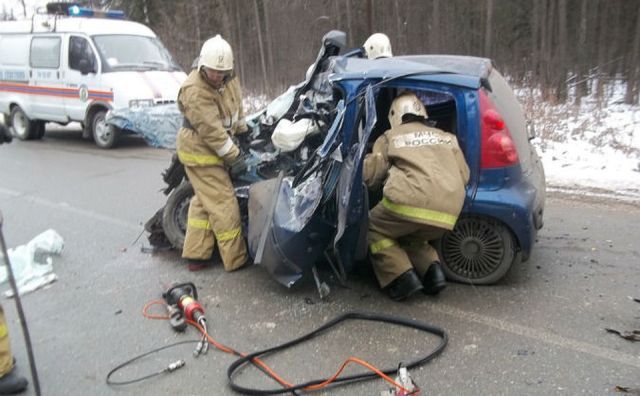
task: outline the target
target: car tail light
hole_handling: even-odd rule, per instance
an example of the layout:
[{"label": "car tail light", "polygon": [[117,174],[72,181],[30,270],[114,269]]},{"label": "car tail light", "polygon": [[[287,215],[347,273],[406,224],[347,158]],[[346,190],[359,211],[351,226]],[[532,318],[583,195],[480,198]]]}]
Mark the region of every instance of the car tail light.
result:
[{"label": "car tail light", "polygon": [[517,151],[509,130],[503,118],[488,97],[484,90],[479,90],[481,121],[481,169],[506,167],[518,164],[518,156]]}]

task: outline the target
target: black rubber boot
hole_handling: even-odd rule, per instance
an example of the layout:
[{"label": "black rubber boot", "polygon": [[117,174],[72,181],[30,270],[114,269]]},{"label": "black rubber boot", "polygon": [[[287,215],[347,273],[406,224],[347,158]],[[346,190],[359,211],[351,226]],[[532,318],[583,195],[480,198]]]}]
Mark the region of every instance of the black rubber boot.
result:
[{"label": "black rubber boot", "polygon": [[422,284],[416,272],[412,269],[401,275],[389,284],[385,289],[390,298],[396,301],[403,301],[413,294],[423,289]]},{"label": "black rubber boot", "polygon": [[441,266],[440,262],[434,261],[430,266],[424,276],[422,281],[423,287],[423,293],[429,295],[436,295],[442,291],[446,286],[446,281],[444,273]]},{"label": "black rubber boot", "polygon": [[25,390],[28,386],[28,382],[26,378],[18,375],[14,372],[16,371],[12,369],[11,371],[0,378],[0,395],[6,395],[19,393]]}]

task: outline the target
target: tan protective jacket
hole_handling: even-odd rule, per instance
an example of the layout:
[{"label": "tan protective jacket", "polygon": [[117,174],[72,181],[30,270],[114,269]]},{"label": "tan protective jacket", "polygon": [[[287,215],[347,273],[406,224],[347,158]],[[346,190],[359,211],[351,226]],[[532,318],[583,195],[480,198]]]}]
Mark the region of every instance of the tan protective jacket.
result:
[{"label": "tan protective jacket", "polygon": [[187,166],[205,166],[222,165],[224,161],[228,163],[239,155],[239,150],[230,137],[230,134],[246,132],[247,128],[244,118],[240,85],[237,78],[233,78],[222,88],[218,90],[210,86],[197,70],[193,70],[180,88],[178,96],[178,106],[192,128],[183,127],[179,130],[176,143],[178,156],[183,164]]},{"label": "tan protective jacket", "polygon": [[382,206],[395,214],[413,221],[452,230],[463,206],[465,195],[465,187],[469,179],[469,170],[455,136],[436,128],[426,126],[419,122],[410,122],[389,130],[376,140],[372,152],[364,158],[364,179],[369,188],[375,188],[384,182]]}]

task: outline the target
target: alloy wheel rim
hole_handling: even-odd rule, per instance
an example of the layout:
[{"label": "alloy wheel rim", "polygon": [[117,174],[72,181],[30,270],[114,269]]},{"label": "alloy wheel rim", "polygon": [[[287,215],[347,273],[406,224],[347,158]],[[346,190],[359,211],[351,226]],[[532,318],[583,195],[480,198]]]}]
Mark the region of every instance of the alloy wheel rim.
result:
[{"label": "alloy wheel rim", "polygon": [[442,251],[448,269],[460,276],[471,280],[483,278],[490,275],[499,268],[504,257],[503,238],[496,229],[482,220],[461,219],[453,231],[449,233],[443,238]]},{"label": "alloy wheel rim", "polygon": [[23,137],[26,136],[27,122],[26,117],[23,112],[19,112],[14,118],[12,121],[12,124],[15,132],[17,136]]},{"label": "alloy wheel rim", "polygon": [[112,132],[109,126],[105,123],[104,118],[100,118],[96,123],[95,130],[96,128],[96,136],[99,141],[104,144],[108,143],[111,137]]}]

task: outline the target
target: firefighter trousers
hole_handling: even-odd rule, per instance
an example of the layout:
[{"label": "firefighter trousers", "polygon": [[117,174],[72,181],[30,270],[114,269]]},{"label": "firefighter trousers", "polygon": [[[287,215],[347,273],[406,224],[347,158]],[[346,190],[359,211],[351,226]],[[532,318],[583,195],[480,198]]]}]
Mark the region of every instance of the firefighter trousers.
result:
[{"label": "firefighter trousers", "polygon": [[241,267],[247,260],[247,252],[242,230],[240,212],[234,189],[227,170],[220,166],[197,167],[185,166],[186,174],[196,192],[190,202],[186,235],[182,253],[182,258],[204,260],[211,258],[216,242],[225,270],[232,271]]},{"label": "firefighter trousers", "polygon": [[398,277],[413,268],[422,280],[427,270],[432,263],[439,260],[437,252],[429,243],[429,241],[439,239],[446,231],[445,229],[412,221],[394,214],[379,203],[370,212],[368,236],[368,241],[373,268],[382,289]]},{"label": "firefighter trousers", "polygon": [[13,367],[13,356],[12,356],[7,324],[6,323],[6,319],[1,304],[0,307],[0,377],[1,377],[8,373]]}]

